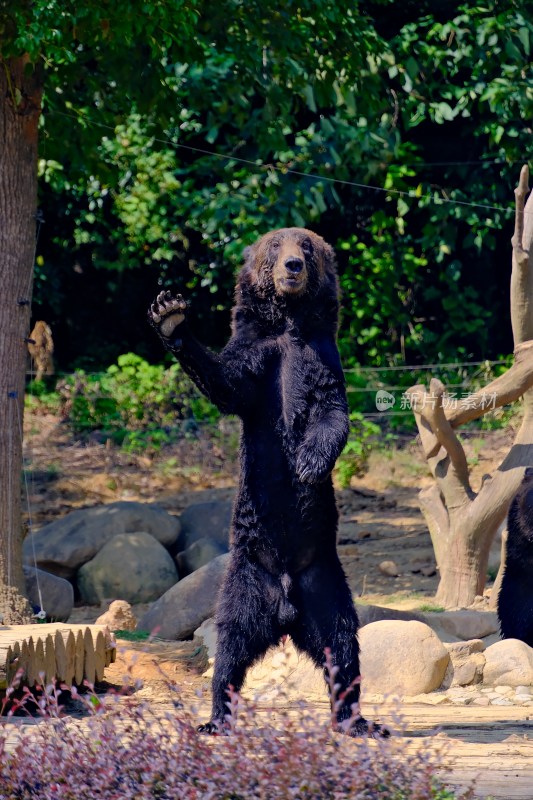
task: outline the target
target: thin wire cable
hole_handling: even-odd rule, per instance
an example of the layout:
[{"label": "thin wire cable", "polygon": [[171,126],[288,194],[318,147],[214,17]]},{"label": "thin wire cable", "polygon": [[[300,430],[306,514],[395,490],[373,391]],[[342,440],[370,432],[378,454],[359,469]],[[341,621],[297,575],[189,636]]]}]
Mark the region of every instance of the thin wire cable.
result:
[{"label": "thin wire cable", "polygon": [[[362,372],[411,371],[420,371],[432,369],[439,369],[461,367],[469,367],[506,365],[508,361],[500,360],[491,361],[485,360],[483,361],[461,362],[438,363],[430,364],[382,367],[362,366],[344,369],[344,372],[348,374]],[[67,378],[76,376],[77,372],[55,372],[55,377]],[[83,374],[87,376],[102,376],[106,374],[105,370],[99,371],[84,371]],[[27,370],[26,374],[29,378],[34,374],[32,370]]]},{"label": "thin wire cable", "polygon": [[[273,164],[266,164],[251,160],[177,142],[167,138],[150,137],[153,141],[164,144],[217,158],[253,166],[260,169],[265,169],[284,174],[294,175],[314,180],[353,187],[369,191],[373,191],[410,198],[417,201],[426,200],[437,205],[449,204],[495,211],[506,214],[514,213],[514,208],[508,208],[486,204],[457,200],[445,197],[436,197],[430,194],[417,195],[415,190],[407,191],[396,189],[388,189],[383,187],[360,183],[301,171],[286,167],[280,167]],[[77,115],[69,114],[51,108],[49,113],[61,115],[78,121],[82,119],[95,126],[115,132],[116,129],[112,126],[93,120],[81,112]]]},{"label": "thin wire cable", "polygon": [[[27,503],[28,523],[28,533],[31,542],[37,590],[40,608],[40,616],[46,617],[46,613],[44,608],[38,572],[35,545],[33,537],[33,527],[29,489],[26,470],[23,468],[24,483]],[[17,402],[16,405],[17,415],[21,449],[23,446],[23,431],[20,410]]]},{"label": "thin wire cable", "polygon": [[[406,392],[409,388],[406,386],[389,386],[381,381],[379,381],[380,386],[368,387],[361,387],[347,386],[346,390],[351,393],[374,393],[377,391],[385,389],[389,391],[401,391]],[[467,388],[467,383],[464,382],[456,384],[446,384],[446,390],[453,388]]]},{"label": "thin wire cable", "polygon": [[493,361],[485,360],[484,361],[437,363],[416,365],[409,365],[382,367],[367,367],[363,366],[359,367],[345,369],[344,373],[350,373],[362,371],[380,372],[385,371],[419,371],[424,370],[476,366],[489,366],[504,365],[508,362],[503,360]]}]

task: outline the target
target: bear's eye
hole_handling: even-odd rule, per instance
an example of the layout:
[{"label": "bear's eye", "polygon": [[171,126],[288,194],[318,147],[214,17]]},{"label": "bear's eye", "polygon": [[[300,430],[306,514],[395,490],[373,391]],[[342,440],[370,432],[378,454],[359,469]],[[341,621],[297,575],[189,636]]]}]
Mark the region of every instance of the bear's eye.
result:
[{"label": "bear's eye", "polygon": [[271,244],[272,249],[276,250],[279,249],[280,244],[278,240],[273,240]]},{"label": "bear's eye", "polygon": [[305,239],[302,243],[301,245],[302,249],[306,254],[310,254],[312,251],[312,244],[310,240],[309,239]]}]

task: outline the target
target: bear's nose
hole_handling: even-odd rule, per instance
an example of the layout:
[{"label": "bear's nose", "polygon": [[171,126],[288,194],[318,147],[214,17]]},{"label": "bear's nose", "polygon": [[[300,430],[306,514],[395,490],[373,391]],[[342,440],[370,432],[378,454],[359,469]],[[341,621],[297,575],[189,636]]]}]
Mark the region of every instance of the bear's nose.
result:
[{"label": "bear's nose", "polygon": [[304,264],[303,259],[293,256],[288,258],[285,262],[285,266],[288,271],[294,274],[297,274],[301,272]]}]

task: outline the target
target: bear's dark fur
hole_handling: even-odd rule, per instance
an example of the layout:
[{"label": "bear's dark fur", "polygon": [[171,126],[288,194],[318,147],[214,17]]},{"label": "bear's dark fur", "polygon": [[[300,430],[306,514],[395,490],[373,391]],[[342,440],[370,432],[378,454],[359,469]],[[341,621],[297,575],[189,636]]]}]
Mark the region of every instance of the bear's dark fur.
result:
[{"label": "bear's dark fur", "polygon": [[[224,731],[228,685],[240,690],[249,666],[288,633],[296,646],[323,667],[325,648],[329,648],[338,671],[336,681],[347,694],[337,716],[338,723],[350,718],[352,705],[359,701],[359,656],[357,637],[358,620],[350,591],[336,551],[337,514],[331,472],[347,440],[349,421],[343,374],[336,344],[338,317],[338,287],[333,250],[321,237],[305,229],[291,228],[269,232],[247,250],[245,263],[237,282],[231,339],[218,356],[206,349],[189,333],[183,300],[162,292],[150,309],[149,318],[165,344],[204,393],[222,412],[239,415],[242,421],[240,482],[233,517],[231,559],[217,610],[218,641],[213,682],[212,722],[202,728],[207,732]],[[354,736],[367,731],[366,721],[361,719],[348,731]]]},{"label": "bear's dark fur", "polygon": [[498,599],[498,613],[502,638],[516,638],[533,647],[533,468],[527,468],[521,486],[512,501],[508,515],[507,528],[508,532],[506,564]]}]

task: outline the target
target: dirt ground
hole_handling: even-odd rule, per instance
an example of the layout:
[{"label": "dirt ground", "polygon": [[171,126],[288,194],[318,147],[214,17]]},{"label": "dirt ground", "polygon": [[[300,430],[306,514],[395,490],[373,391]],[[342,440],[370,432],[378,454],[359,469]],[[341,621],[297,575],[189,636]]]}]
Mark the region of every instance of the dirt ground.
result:
[{"label": "dirt ground", "polygon": [[[66,426],[54,417],[30,417],[26,419],[26,462],[29,480],[29,502],[35,529],[77,508],[121,500],[157,502],[175,514],[192,502],[232,496],[236,474],[236,437],[234,429],[222,430],[220,437],[206,441],[187,441],[156,457],[128,455],[97,440],[74,441]],[[432,480],[414,436],[395,451],[372,453],[367,475],[353,480],[350,488],[337,492],[341,524],[339,545],[342,561],[355,596],[362,602],[432,610],[438,579],[430,539],[417,503],[417,492]],[[451,768],[450,783],[465,786],[476,776],[478,797],[533,800],[533,746],[529,708],[425,706],[421,704],[400,709],[406,721],[406,735],[413,736],[413,744],[438,729],[449,746],[445,765]],[[205,655],[194,641],[138,643],[119,642],[117,661],[105,673],[109,685],[121,685],[125,677],[142,682],[137,695],[163,705],[167,696],[164,674],[179,685],[185,699],[197,700],[197,691],[204,691],[201,713],[208,715],[209,686],[202,674],[206,666]],[[475,490],[484,476],[500,463],[512,442],[513,431],[469,434],[464,440]],[[105,608],[75,607],[72,622],[93,621]],[[391,722],[394,712],[386,707],[365,709],[363,701],[363,713]],[[395,561],[398,575],[392,578],[380,572],[379,565],[384,560]]]}]

